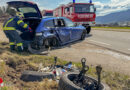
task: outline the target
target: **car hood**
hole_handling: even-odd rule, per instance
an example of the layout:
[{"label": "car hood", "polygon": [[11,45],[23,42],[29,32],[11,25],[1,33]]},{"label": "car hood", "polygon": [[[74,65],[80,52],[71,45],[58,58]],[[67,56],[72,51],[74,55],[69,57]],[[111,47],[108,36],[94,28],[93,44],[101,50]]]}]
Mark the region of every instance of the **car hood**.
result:
[{"label": "car hood", "polygon": [[9,5],[7,6],[11,7],[16,8],[17,11],[20,11],[20,8],[25,8],[26,7],[31,8],[36,12],[30,12],[32,11],[24,13],[23,13],[26,19],[27,18],[31,18],[29,17],[33,18],[32,17],[38,18],[42,18],[42,15],[37,5],[38,4],[32,3],[34,2],[22,1],[11,1],[6,3]]}]

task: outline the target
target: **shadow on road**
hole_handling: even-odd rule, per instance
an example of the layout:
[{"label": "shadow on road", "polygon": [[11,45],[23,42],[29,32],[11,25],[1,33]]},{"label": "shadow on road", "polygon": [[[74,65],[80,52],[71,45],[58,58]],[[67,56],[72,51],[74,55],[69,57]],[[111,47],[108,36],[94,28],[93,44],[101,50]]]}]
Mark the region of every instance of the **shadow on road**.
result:
[{"label": "shadow on road", "polygon": [[[85,40],[79,40],[69,43],[66,44],[58,47],[52,47],[51,50],[62,49],[63,48],[67,48],[65,47],[71,48],[71,44],[72,45],[83,42]],[[87,36],[86,34],[86,38],[88,38],[92,36],[92,34],[88,34]]]},{"label": "shadow on road", "polygon": [[86,35],[86,38],[93,36],[91,35],[93,34],[90,34]]}]

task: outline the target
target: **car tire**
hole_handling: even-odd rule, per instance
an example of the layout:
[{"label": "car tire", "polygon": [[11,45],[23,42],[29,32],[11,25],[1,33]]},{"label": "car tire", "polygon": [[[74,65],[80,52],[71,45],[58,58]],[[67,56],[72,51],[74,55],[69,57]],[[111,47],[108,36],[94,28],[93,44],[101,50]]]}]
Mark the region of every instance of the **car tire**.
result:
[{"label": "car tire", "polygon": [[50,79],[54,79],[55,76],[54,75],[50,73],[46,73],[34,71],[27,71],[27,70],[23,72],[20,79],[27,82],[37,81],[41,81],[46,78]]},{"label": "car tire", "polygon": [[[86,90],[74,84],[70,79],[70,78],[74,78],[75,76],[79,74],[80,73],[72,72],[74,73],[70,72],[72,73],[67,73],[63,74],[61,78],[60,79],[58,87],[58,90]],[[101,90],[110,90],[110,89],[106,84],[102,84],[103,88],[104,89],[98,89]],[[91,78],[93,80],[97,81],[97,80],[91,77],[88,78]]]},{"label": "car tire", "polygon": [[52,46],[56,47],[60,46],[59,41],[58,42],[57,38],[52,38]]},{"label": "car tire", "polygon": [[81,36],[81,40],[84,40],[86,36],[86,30],[84,30]]},{"label": "car tire", "polygon": [[89,27],[86,27],[87,34],[89,34],[91,31],[91,26],[87,26]]},{"label": "car tire", "polygon": [[31,47],[31,44],[29,44],[28,47],[28,51],[33,54],[40,54],[44,55],[45,53],[45,55],[49,53],[49,48],[43,48],[38,50]]}]

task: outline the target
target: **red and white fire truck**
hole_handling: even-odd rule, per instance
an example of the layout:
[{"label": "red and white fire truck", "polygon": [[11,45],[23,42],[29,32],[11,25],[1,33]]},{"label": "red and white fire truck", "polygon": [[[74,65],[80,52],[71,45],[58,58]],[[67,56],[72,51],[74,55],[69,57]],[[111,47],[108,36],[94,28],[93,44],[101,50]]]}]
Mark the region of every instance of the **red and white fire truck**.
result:
[{"label": "red and white fire truck", "polygon": [[42,12],[42,16],[53,16],[53,10],[43,10]]},{"label": "red and white fire truck", "polygon": [[86,27],[87,33],[88,34],[89,34],[91,30],[91,26],[95,24],[96,12],[95,14],[96,10],[96,7],[95,9],[94,4],[90,3],[70,3],[66,5],[62,5],[57,8],[53,10],[53,16],[58,17],[66,17],[73,21],[74,23],[78,25],[80,24]]}]

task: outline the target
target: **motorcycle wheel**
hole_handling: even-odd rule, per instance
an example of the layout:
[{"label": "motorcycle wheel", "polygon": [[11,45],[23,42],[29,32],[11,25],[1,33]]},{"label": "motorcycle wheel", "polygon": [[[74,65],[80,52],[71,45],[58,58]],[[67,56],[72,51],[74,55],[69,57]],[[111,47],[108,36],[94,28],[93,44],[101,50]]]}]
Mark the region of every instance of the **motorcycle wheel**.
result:
[{"label": "motorcycle wheel", "polygon": [[[72,73],[66,73],[63,75],[62,76],[60,79],[58,87],[58,90],[86,90],[84,88],[82,88],[73,83],[73,79],[80,73],[72,72],[74,73],[70,72]],[[105,84],[101,83],[101,85],[99,89],[97,90],[110,90],[110,88]],[[97,82],[97,80],[91,77],[85,76],[85,78],[88,78],[95,82]],[[90,89],[86,89],[87,90],[88,90]]]}]

